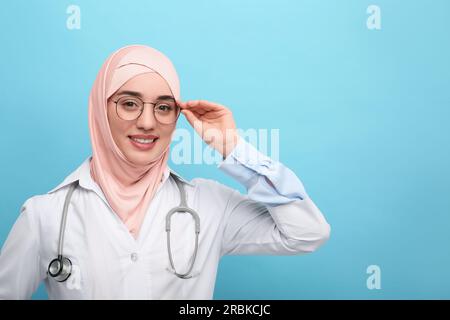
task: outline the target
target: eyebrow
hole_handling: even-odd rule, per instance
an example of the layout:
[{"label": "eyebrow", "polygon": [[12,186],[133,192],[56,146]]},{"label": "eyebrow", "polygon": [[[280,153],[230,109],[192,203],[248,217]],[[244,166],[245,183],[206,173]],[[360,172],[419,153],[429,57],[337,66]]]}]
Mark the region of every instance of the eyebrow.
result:
[{"label": "eyebrow", "polygon": [[[143,97],[141,93],[140,92],[125,90],[117,93],[117,95],[130,95],[135,96],[141,98]],[[176,100],[170,95],[159,95],[156,100]]]}]

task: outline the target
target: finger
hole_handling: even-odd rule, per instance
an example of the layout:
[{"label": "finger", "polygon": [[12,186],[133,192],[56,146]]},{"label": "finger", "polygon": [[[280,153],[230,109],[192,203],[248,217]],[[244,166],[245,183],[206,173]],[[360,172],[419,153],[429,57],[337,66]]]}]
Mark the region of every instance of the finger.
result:
[{"label": "finger", "polygon": [[204,109],[210,111],[217,110],[221,110],[226,109],[226,107],[217,103],[205,100],[190,100],[185,103],[185,106],[188,108]]},{"label": "finger", "polygon": [[184,109],[180,112],[185,116],[189,123],[193,126],[196,121],[200,121],[199,120],[194,114],[194,113],[189,110]]},{"label": "finger", "polygon": [[192,112],[196,117],[199,117],[211,111],[209,110],[204,108],[196,107],[188,107],[184,106],[180,108],[182,109],[180,110],[188,110]]},{"label": "finger", "polygon": [[182,109],[186,107],[185,106],[186,103],[180,100],[176,100],[176,104]]}]

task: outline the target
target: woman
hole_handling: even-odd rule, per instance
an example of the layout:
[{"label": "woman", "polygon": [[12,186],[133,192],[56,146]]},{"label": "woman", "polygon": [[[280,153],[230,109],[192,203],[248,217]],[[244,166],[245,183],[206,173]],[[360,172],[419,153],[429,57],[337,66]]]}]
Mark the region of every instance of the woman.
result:
[{"label": "woman", "polygon": [[[93,155],[87,159],[57,187],[43,195],[36,195],[27,200],[3,247],[0,257],[0,298],[15,299],[28,299],[43,280],[50,299],[212,299],[219,259],[225,255],[261,254],[292,255],[314,251],[329,238],[330,227],[321,213],[306,193],[301,182],[291,170],[259,152],[238,135],[232,113],[224,106],[206,101],[181,101],[178,76],[170,60],[158,50],[142,45],[131,45],[118,50],[106,60],[96,78],[89,99],[89,124]],[[169,147],[180,111],[203,139],[224,157],[218,168],[246,186],[248,194],[244,195],[216,181],[199,178],[187,181],[168,167]],[[170,232],[166,229],[168,212],[184,199],[192,212],[178,212],[170,216]]]}]

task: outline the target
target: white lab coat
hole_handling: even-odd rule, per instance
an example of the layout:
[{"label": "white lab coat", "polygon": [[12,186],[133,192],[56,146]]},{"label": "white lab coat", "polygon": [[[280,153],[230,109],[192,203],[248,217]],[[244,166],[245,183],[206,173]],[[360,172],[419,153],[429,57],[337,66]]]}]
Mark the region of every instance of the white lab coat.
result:
[{"label": "white lab coat", "polygon": [[[134,239],[118,216],[113,212],[100,188],[92,179],[89,173],[89,157],[58,186],[46,194],[33,196],[27,200],[2,249],[0,257],[0,298],[13,299],[29,299],[40,283],[44,281],[50,299],[212,299],[219,259],[226,254],[245,255],[293,255],[314,251],[329,238],[330,227],[320,211],[309,197],[286,204],[271,207],[252,200],[239,192],[213,180],[197,178],[189,182],[183,179],[188,205],[199,213],[201,224],[198,253],[193,270],[195,276],[190,279],[181,279],[168,271],[169,264],[165,226],[165,219],[168,211],[180,202],[179,192],[175,182],[167,169],[143,223],[138,239]],[[187,271],[195,243],[194,222],[191,215],[180,213],[172,216],[171,246],[175,267],[180,274]],[[70,258],[73,264],[73,273],[66,282],[60,283],[46,275],[50,260],[56,258],[63,204],[70,183],[79,179],[79,185],[75,190],[69,207],[63,254]]]}]

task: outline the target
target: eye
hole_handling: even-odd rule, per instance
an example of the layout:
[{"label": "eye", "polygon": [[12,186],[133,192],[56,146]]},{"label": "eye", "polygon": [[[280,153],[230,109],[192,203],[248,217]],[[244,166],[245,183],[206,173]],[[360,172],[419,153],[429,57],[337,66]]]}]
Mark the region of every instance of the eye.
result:
[{"label": "eye", "polygon": [[138,105],[136,101],[132,100],[124,100],[126,101],[122,101],[121,104],[124,108],[129,109],[133,109],[138,107]]},{"label": "eye", "polygon": [[157,108],[157,111],[167,112],[172,110],[174,108],[170,105],[165,103],[160,103],[162,104],[158,104],[156,110]]}]

